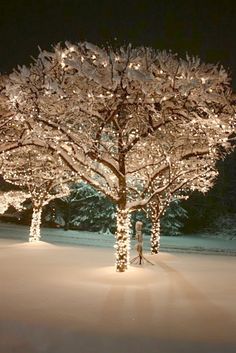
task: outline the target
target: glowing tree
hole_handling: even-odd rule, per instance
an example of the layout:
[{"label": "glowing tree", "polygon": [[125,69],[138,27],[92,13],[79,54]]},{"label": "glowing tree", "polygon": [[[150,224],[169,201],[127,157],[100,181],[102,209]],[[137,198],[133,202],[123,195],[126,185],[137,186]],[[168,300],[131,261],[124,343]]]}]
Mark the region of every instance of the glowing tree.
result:
[{"label": "glowing tree", "polygon": [[[234,128],[235,114],[232,106],[228,75],[222,67],[202,64],[198,58],[181,59],[172,53],[158,52],[149,48],[122,48],[115,50],[108,48],[100,48],[88,43],[73,45],[67,42],[64,48],[57,46],[52,53],[41,51],[37,59],[29,68],[23,67],[11,74],[3,92],[8,100],[8,110],[12,112],[12,120],[3,119],[4,128],[0,135],[2,151],[29,144],[44,145],[58,153],[72,170],[80,173],[82,179],[88,182],[111,198],[117,205],[117,255],[116,268],[122,272],[127,268],[129,253],[129,211],[145,206],[158,195],[163,194],[177,180],[181,181],[182,169],[197,169],[196,161],[204,159],[204,168],[210,163],[210,171],[214,169],[215,161],[231,149],[228,138]],[[176,170],[173,175],[170,170]],[[153,187],[154,180],[157,186]]]},{"label": "glowing tree", "polygon": [[[214,181],[217,175],[218,174],[212,161],[206,160],[206,155],[202,158],[191,158],[191,163],[182,163],[182,167],[174,169],[170,163],[169,167],[167,181],[167,187],[161,190],[155,179],[152,183],[152,194],[156,191],[155,197],[147,204],[147,209],[152,222],[151,237],[151,254],[156,254],[159,252],[160,244],[160,220],[173,200],[187,199],[191,191],[197,190],[200,192],[205,193],[214,185]],[[182,171],[179,173],[179,169]]]},{"label": "glowing tree", "polygon": [[23,208],[23,204],[26,199],[30,197],[30,195],[25,192],[21,191],[11,191],[7,192],[0,192],[0,214],[2,214],[11,206],[18,210],[22,210]]},{"label": "glowing tree", "polygon": [[33,209],[30,229],[29,240],[31,242],[40,240],[40,230],[42,211],[44,206],[48,204],[51,200],[65,196],[69,194],[70,190],[66,183],[70,181],[72,177],[71,172],[66,169],[60,157],[55,153],[50,152],[45,149],[34,148],[28,146],[7,152],[2,155],[2,161],[1,172],[6,181],[16,185],[20,186],[27,191],[27,194],[23,193],[19,194],[26,195],[31,199]]}]

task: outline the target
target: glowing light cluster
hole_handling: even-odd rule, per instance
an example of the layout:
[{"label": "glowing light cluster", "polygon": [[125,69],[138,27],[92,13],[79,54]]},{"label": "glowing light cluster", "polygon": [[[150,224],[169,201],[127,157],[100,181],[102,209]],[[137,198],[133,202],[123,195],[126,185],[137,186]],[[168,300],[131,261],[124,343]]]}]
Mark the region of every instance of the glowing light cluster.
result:
[{"label": "glowing light cluster", "polygon": [[130,260],[129,254],[130,248],[130,215],[128,210],[119,210],[118,208],[117,213],[117,223],[116,242],[115,246],[114,246],[116,250],[116,270],[119,272],[124,272],[128,267]]},{"label": "glowing light cluster", "polygon": [[151,241],[150,239],[151,245],[151,254],[155,254],[159,253],[160,245],[160,219],[159,219],[152,223],[151,236]]},{"label": "glowing light cluster", "polygon": [[11,206],[18,210],[22,210],[23,208],[23,204],[26,199],[30,197],[31,196],[27,193],[19,191],[8,191],[10,192],[1,193],[0,196],[0,214],[2,214]]},{"label": "glowing light cluster", "polygon": [[31,222],[29,240],[29,242],[35,242],[40,241],[41,236],[40,234],[41,218],[42,212],[42,208],[34,208],[33,211]]},{"label": "glowing light cluster", "polygon": [[64,166],[60,157],[56,154],[52,154],[48,149],[36,148],[32,149],[28,146],[4,153],[0,157],[1,166],[0,170],[3,175],[5,180],[20,187],[27,190],[27,193],[21,192],[7,193],[5,199],[8,203],[13,205],[14,207],[19,208],[22,201],[26,198],[30,198],[32,203],[33,210],[32,214],[29,238],[29,242],[40,241],[40,232],[41,218],[43,207],[48,204],[51,200],[65,196],[70,193],[70,188],[66,183],[73,180],[74,174]]}]

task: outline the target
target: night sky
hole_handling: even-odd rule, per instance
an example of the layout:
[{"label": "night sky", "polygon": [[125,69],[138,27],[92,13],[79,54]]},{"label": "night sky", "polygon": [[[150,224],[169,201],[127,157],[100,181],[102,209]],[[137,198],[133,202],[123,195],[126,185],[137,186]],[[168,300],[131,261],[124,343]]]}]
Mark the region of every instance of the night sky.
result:
[{"label": "night sky", "polygon": [[200,56],[203,61],[223,64],[232,73],[234,90],[236,90],[236,37],[235,33],[236,21],[236,6],[235,1],[211,1],[151,0],[135,1],[123,0],[118,1],[86,0],[0,0],[0,46],[1,50],[0,63],[0,73],[10,72],[18,64],[28,64],[32,55],[36,56],[38,52],[37,45],[44,49],[49,49],[51,45],[61,41],[69,40],[75,42],[87,40],[97,44],[103,44],[110,43],[114,45],[124,44],[130,42],[134,45],[140,45],[151,46],[158,49],[169,49],[183,56],[187,53]]}]

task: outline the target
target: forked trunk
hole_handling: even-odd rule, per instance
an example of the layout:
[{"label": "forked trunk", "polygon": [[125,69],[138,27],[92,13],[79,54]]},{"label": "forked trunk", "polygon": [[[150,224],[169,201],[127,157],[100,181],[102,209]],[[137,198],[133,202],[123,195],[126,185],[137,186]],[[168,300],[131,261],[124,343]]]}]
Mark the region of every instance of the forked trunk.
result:
[{"label": "forked trunk", "polygon": [[30,229],[29,242],[33,242],[40,241],[41,236],[40,233],[41,220],[42,212],[42,207],[34,207],[33,210],[31,224]]}]

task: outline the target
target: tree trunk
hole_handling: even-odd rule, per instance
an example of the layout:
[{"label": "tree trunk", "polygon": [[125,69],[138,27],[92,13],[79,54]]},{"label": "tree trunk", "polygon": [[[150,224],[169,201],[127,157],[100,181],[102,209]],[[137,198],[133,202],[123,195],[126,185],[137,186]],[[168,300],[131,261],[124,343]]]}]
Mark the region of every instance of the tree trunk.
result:
[{"label": "tree trunk", "polygon": [[[123,132],[119,131],[118,140],[119,165],[119,169],[120,175],[118,180],[119,184],[119,200],[117,206],[117,221],[116,244],[115,246],[116,250],[116,272],[124,272],[128,267],[129,262],[130,242],[129,227],[130,229],[130,221],[129,212],[126,207],[127,203],[126,175],[125,160],[125,155],[123,152],[123,138],[122,133]],[[119,119],[120,126],[122,126],[122,119]]]},{"label": "tree trunk", "polygon": [[117,221],[116,244],[115,246],[116,250],[116,272],[123,272],[127,269],[129,264],[130,246],[130,233],[129,235],[130,227],[130,218],[129,211],[127,208],[127,196],[126,173],[126,162],[125,153],[123,147],[125,145],[123,139],[123,133],[126,126],[126,113],[119,109],[118,140],[118,159],[119,171],[118,184],[119,182],[118,192],[119,200],[117,204]]},{"label": "tree trunk", "polygon": [[116,249],[116,271],[119,272],[124,272],[128,267],[129,262],[130,242],[130,236],[129,232],[130,226],[130,217],[129,213],[127,209],[118,208],[117,211],[117,222],[116,243],[115,247]]},{"label": "tree trunk", "polygon": [[160,243],[160,218],[158,217],[159,218],[152,219],[151,239],[151,254],[157,254],[159,253]]},{"label": "tree trunk", "polygon": [[40,233],[41,218],[42,212],[42,207],[34,207],[33,210],[31,224],[30,229],[29,242],[33,242],[40,241],[41,236]]}]

